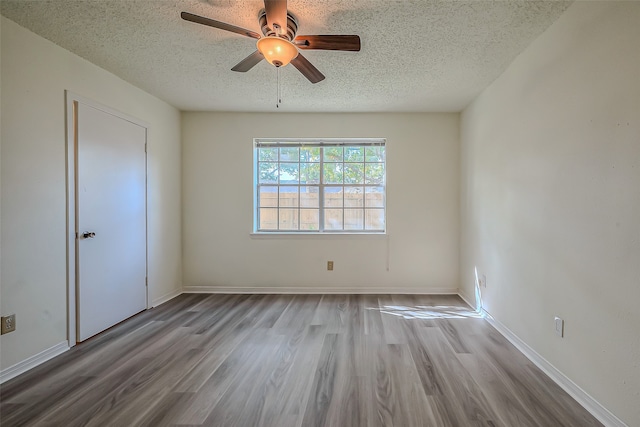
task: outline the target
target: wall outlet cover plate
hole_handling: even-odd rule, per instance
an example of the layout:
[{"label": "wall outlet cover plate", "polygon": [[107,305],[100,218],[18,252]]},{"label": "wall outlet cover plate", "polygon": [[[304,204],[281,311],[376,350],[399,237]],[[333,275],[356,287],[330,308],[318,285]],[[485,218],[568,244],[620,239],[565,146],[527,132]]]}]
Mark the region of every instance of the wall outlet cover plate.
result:
[{"label": "wall outlet cover plate", "polygon": [[10,315],[1,317],[0,328],[0,334],[4,334],[15,331],[16,327],[15,313]]}]

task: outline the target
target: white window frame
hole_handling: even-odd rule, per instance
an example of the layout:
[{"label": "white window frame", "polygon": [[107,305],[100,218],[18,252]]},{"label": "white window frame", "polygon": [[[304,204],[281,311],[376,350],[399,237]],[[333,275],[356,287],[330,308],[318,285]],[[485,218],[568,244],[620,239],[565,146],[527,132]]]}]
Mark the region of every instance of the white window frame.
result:
[{"label": "white window frame", "polygon": [[[387,206],[386,187],[387,179],[386,138],[295,138],[255,138],[253,142],[253,169],[254,173],[253,188],[253,234],[260,235],[297,235],[301,234],[312,235],[338,235],[353,234],[364,235],[368,234],[385,235],[387,228]],[[320,155],[320,182],[316,184],[291,184],[271,183],[259,184],[259,147],[266,147],[318,147],[381,146],[385,148],[383,161],[384,173],[383,182],[374,184],[323,184],[323,171],[324,157]],[[318,187],[319,195],[318,213],[319,217],[319,230],[300,230],[300,222],[297,230],[283,229],[273,229],[263,230],[259,229],[260,213],[260,193],[259,189],[261,185],[271,187],[290,186],[307,186]],[[324,188],[331,187],[348,187],[353,185],[365,188],[364,198],[366,198],[366,187],[382,187],[382,196],[383,204],[381,208],[383,215],[384,229],[345,230],[343,221],[343,229],[339,230],[331,229],[324,229],[324,211],[329,207],[323,207]],[[298,203],[298,212],[302,209]],[[344,211],[346,207],[344,205],[340,208]],[[276,209],[280,210],[279,201]],[[367,206],[362,206],[363,212]],[[368,163],[365,158],[364,165]],[[279,157],[277,163],[281,163]]]}]

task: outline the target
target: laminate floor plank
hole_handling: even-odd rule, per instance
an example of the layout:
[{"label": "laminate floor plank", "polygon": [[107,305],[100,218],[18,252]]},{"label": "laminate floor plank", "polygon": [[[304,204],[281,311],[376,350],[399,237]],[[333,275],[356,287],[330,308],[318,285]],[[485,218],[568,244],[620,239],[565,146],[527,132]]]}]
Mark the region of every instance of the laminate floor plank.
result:
[{"label": "laminate floor plank", "polygon": [[[47,418],[43,422],[62,425],[104,425],[126,415],[128,409],[138,415],[141,411],[142,406],[135,405],[144,394],[157,392],[155,382],[171,379],[177,366],[183,366],[185,356],[191,356],[190,352],[184,353],[184,341],[189,337],[188,332],[185,328],[179,328],[172,331],[152,346],[139,353],[130,364],[121,365],[105,376],[96,379],[95,386],[84,393],[79,393],[76,399],[69,399],[67,405],[62,405]],[[97,396],[103,397],[98,400]]]},{"label": "laminate floor plank", "polygon": [[379,303],[379,308],[381,315],[385,341],[388,344],[404,344],[408,343],[408,338],[405,332],[405,328],[404,324],[405,320],[403,307],[396,305],[390,295],[382,295],[378,297]]},{"label": "laminate floor plank", "polygon": [[221,339],[217,340],[217,344],[211,348],[205,344],[206,353],[201,362],[196,365],[178,381],[173,390],[178,393],[189,392],[198,392],[200,389],[216,371],[218,368],[245,338],[252,332],[249,328],[243,330],[237,330],[225,339]]},{"label": "laminate floor plank", "polygon": [[364,313],[364,326],[365,328],[364,332],[368,339],[368,342],[374,342],[381,343],[384,335],[384,329],[381,316],[378,297],[369,295],[363,295]]},{"label": "laminate floor plank", "polygon": [[[525,427],[535,426],[537,422],[527,405],[518,397],[510,380],[504,373],[497,370],[483,357],[479,357],[475,354],[470,353],[458,355],[459,360],[483,391],[493,409],[503,408],[503,411],[497,411],[502,424],[509,426],[515,425]],[[499,387],[495,387],[494,384],[503,384]]]},{"label": "laminate floor plank", "polygon": [[145,311],[80,344],[65,353],[0,386],[0,427],[146,426],[339,427],[426,426],[449,427],[483,426],[502,427],[593,427],[602,425],[456,295],[236,295],[184,294],[156,308]]},{"label": "laminate floor plank", "polygon": [[42,421],[42,425],[60,425],[70,426],[83,425],[89,421],[94,414],[98,415],[111,406],[110,400],[113,396],[118,394],[123,388],[130,384],[129,379],[139,374],[153,361],[150,359],[137,359],[136,363],[132,363],[101,379],[97,379],[91,385],[91,387],[85,387],[76,391],[69,396],[58,406],[53,406]]},{"label": "laminate floor plank", "polygon": [[293,298],[292,295],[266,295],[262,296],[262,303],[261,308],[263,311],[263,316],[256,322],[255,327],[258,328],[266,328],[271,329],[291,302]]},{"label": "laminate floor plank", "polygon": [[[165,335],[165,331],[152,327],[140,333],[141,328],[134,329],[129,335],[115,338],[108,336],[104,346],[95,346],[91,352],[86,352],[80,357],[72,357],[73,363],[63,364],[53,363],[50,370],[35,377],[31,371],[26,374],[26,386],[9,384],[6,391],[3,384],[2,401],[18,403],[22,401],[28,402],[37,400],[41,400],[60,384],[73,377],[97,377],[108,371],[114,366],[119,366],[122,360],[129,360],[142,343],[152,343],[157,338]],[[92,345],[91,339],[87,344]]]},{"label": "laminate floor plank", "polygon": [[423,388],[416,382],[418,375],[407,344],[391,344],[387,346],[392,381],[396,384],[392,389],[396,391],[396,400],[399,409],[393,412],[393,426],[399,426],[418,427],[426,425],[434,425],[436,420],[430,406]]},{"label": "laminate floor plank", "polygon": [[313,380],[311,389],[303,419],[302,426],[317,427],[324,426],[326,420],[329,407],[334,396],[334,384],[336,379],[337,361],[338,334],[326,334],[324,340],[318,363]]},{"label": "laminate floor plank", "polygon": [[363,377],[341,375],[337,375],[334,385],[337,398],[332,399],[327,410],[325,426],[335,426],[337,427],[345,425],[356,427],[368,427],[366,402],[363,400],[366,394],[366,384],[362,385]]},{"label": "laminate floor plank", "polygon": [[[330,426],[339,426],[343,424],[354,426],[367,426],[366,406],[362,400],[366,394],[366,390],[362,388],[364,384],[363,381],[369,368],[367,361],[363,356],[363,341],[364,335],[357,332],[359,322],[355,321],[351,329],[337,335],[335,350],[336,355],[335,374],[333,382],[334,395],[340,397],[331,400],[327,409],[327,419],[325,425]],[[357,311],[348,310],[355,319],[359,316]]]},{"label": "laminate floor plank", "polygon": [[56,386],[47,388],[47,393],[40,393],[34,400],[35,403],[29,404],[26,402],[22,404],[7,404],[8,408],[3,403],[0,411],[0,425],[19,425],[21,426],[34,424],[39,419],[51,408],[61,404],[67,397],[70,394],[77,390],[81,390],[95,379],[95,377],[77,376],[71,378],[67,381],[57,383]]},{"label": "laminate floor plank", "polygon": [[203,358],[204,349],[190,348],[184,352],[170,351],[161,363],[162,368],[155,367],[143,377],[134,378],[134,384],[121,391],[120,395],[115,396],[111,399],[112,407],[100,416],[93,415],[86,426],[101,426],[110,424],[117,425],[140,425],[147,414],[157,402],[162,401],[170,394],[175,383],[195,364]]},{"label": "laminate floor plank", "polygon": [[248,381],[253,385],[252,379],[247,377],[247,370],[260,363],[260,356],[263,351],[263,346],[268,345],[270,338],[262,331],[255,331],[246,337],[244,341],[234,349],[224,361],[217,367],[213,373],[196,393],[191,404],[178,419],[178,424],[202,424],[229,390],[241,385],[241,381]]},{"label": "laminate floor plank", "polygon": [[303,331],[303,339],[299,344],[287,342],[287,350],[278,354],[279,360],[278,367],[272,373],[267,384],[266,395],[261,419],[257,425],[277,427],[281,425],[299,425],[302,421],[297,421],[304,412],[312,384],[309,380],[310,372],[316,365],[321,352],[326,329],[324,325],[311,325]]},{"label": "laminate floor plank", "polygon": [[277,353],[285,344],[286,336],[282,335],[269,340],[257,349],[254,358],[261,363],[250,362],[244,365],[239,374],[203,422],[204,425],[213,425],[217,424],[242,427],[256,425],[264,410],[264,401],[265,397],[264,390],[269,379],[270,370],[277,358]]},{"label": "laminate floor plank", "polygon": [[199,334],[205,334],[209,336],[213,336],[219,332],[229,328],[229,324],[237,324],[241,319],[240,314],[246,311],[251,302],[248,302],[249,295],[236,295],[234,298],[228,301],[223,305],[210,311],[211,315],[210,316],[206,316],[198,322],[194,333]]},{"label": "laminate floor plank", "polygon": [[311,321],[311,325],[321,325],[326,327],[327,333],[339,333],[345,326],[345,310],[348,295],[323,295],[318,305],[313,318]]},{"label": "laminate floor plank", "polygon": [[449,343],[456,353],[469,353],[469,351],[466,347],[464,341],[460,338],[459,334],[454,325],[454,320],[443,318],[445,319],[439,319],[435,322],[445,336]]},{"label": "laminate floor plank", "polygon": [[[517,399],[532,414],[532,418],[537,422],[567,426],[594,426],[600,424],[580,408],[570,404],[574,400],[565,393],[543,373],[522,355],[511,356],[513,347],[506,339],[499,334],[495,334],[491,340],[486,341],[484,351],[477,350],[478,355],[486,354],[487,363],[493,365],[505,378],[501,382],[507,385],[511,385],[512,393],[511,399]],[[557,396],[558,405],[548,405],[549,394]]]},{"label": "laminate floor plank", "polygon": [[[340,335],[341,341],[341,346],[339,372],[346,377],[363,377],[370,376],[373,369],[374,358],[372,352],[374,344],[377,340],[370,340],[371,336],[365,335],[366,325],[364,305],[364,299],[362,295],[353,295],[348,298],[346,307],[346,311],[349,315],[344,317],[347,320],[346,325]],[[354,386],[359,383],[353,380],[350,384]]]},{"label": "laminate floor plank", "polygon": [[[273,409],[279,400],[286,401],[287,390],[284,386],[294,366],[299,351],[309,334],[316,334],[320,331],[311,331],[309,327],[301,327],[296,329],[292,329],[290,334],[276,337],[281,342],[270,340],[276,344],[265,356],[260,358],[261,363],[257,364],[253,373],[248,373],[252,380],[242,382],[243,387],[235,390],[231,393],[227,393],[209,417],[212,422],[225,418],[220,415],[219,407],[224,413],[229,413],[230,425],[244,426],[263,425],[273,422],[277,425],[277,413],[273,413]],[[243,409],[235,410],[231,407],[233,402],[243,401]]]},{"label": "laminate floor plank", "polygon": [[435,398],[439,413],[446,413],[454,425],[463,426],[469,425],[494,426],[500,425],[497,417],[480,388],[456,357],[455,352],[442,331],[438,328],[424,328],[419,331],[418,338],[424,346],[429,357],[434,362],[436,375],[444,393]]},{"label": "laminate floor plank", "polygon": [[[555,383],[535,366],[531,364],[527,367],[535,381],[529,390],[533,392],[537,395],[538,404],[545,406],[548,398],[549,394],[556,396],[558,404],[548,409],[554,413],[556,418],[560,419],[563,424],[569,426],[576,426],[591,427],[602,425],[580,406],[575,404],[575,400],[571,396],[566,393]],[[546,393],[541,390],[548,390],[550,393]]]},{"label": "laminate floor plank", "polygon": [[416,373],[421,383],[423,389],[423,393],[427,396],[438,395],[443,395],[443,385],[438,381],[438,377],[436,371],[436,366],[429,356],[424,346],[421,345],[419,341],[417,339],[409,341],[408,346],[413,361],[416,369]]},{"label": "laminate floor plank", "polygon": [[322,298],[320,295],[294,295],[290,303],[272,327],[278,333],[288,333],[291,329],[295,330],[308,325],[312,322],[316,310]]},{"label": "laminate floor plank", "polygon": [[397,417],[396,413],[400,411],[398,399],[399,397],[399,391],[395,389],[399,384],[392,378],[391,363],[390,358],[388,355],[389,350],[386,344],[380,344],[375,351],[376,357],[374,367],[374,379],[372,379],[373,393],[375,399],[373,403],[373,408],[374,418],[370,421],[373,426],[380,426],[385,427],[394,425],[394,418]]},{"label": "laminate floor plank", "polygon": [[146,413],[139,423],[140,427],[168,427],[176,424],[178,415],[182,413],[191,402],[195,394],[188,392],[183,393],[179,392],[170,392],[162,399],[157,401]]},{"label": "laminate floor plank", "polygon": [[[475,339],[467,341],[470,352],[466,354],[458,354],[457,357],[481,388],[492,406],[496,411],[505,425],[533,426],[538,425],[542,422],[541,418],[536,416],[531,410],[531,406],[527,401],[529,392],[519,378],[519,374],[514,377],[508,368],[490,355],[490,349],[503,347],[508,348],[512,345],[499,334],[495,334],[493,329],[480,319],[472,322],[464,321],[457,321],[456,329],[462,334],[476,337],[485,336],[484,340]],[[518,354],[517,356],[511,355],[521,367],[528,365],[529,361]]]}]

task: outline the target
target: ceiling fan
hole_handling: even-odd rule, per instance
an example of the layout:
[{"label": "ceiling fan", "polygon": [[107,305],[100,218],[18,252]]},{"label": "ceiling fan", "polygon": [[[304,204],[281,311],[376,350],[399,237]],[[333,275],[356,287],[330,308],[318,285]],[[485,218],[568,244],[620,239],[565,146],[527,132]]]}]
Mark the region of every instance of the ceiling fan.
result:
[{"label": "ceiling fan", "polygon": [[192,22],[236,33],[251,38],[257,39],[257,50],[234,66],[231,70],[245,73],[264,59],[276,67],[286,66],[289,62],[295,67],[313,84],[324,80],[325,76],[300,53],[299,49],[354,51],[360,51],[360,39],[358,35],[297,35],[298,25],[297,19],[287,9],[287,0],[264,0],[265,8],[260,11],[258,18],[261,29],[263,35],[247,29],[219,21],[185,12],[181,12],[182,19]]}]

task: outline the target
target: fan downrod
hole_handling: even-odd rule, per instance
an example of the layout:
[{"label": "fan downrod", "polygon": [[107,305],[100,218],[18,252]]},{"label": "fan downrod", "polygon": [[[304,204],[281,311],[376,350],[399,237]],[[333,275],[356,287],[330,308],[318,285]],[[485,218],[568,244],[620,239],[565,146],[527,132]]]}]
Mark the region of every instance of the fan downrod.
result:
[{"label": "fan downrod", "polygon": [[266,13],[265,9],[262,9],[258,15],[259,19],[259,23],[262,32],[264,36],[275,36],[283,38],[289,41],[293,41],[297,33],[298,29],[298,20],[291,12],[287,12],[287,27],[284,33],[282,28],[270,28],[267,22]]}]

